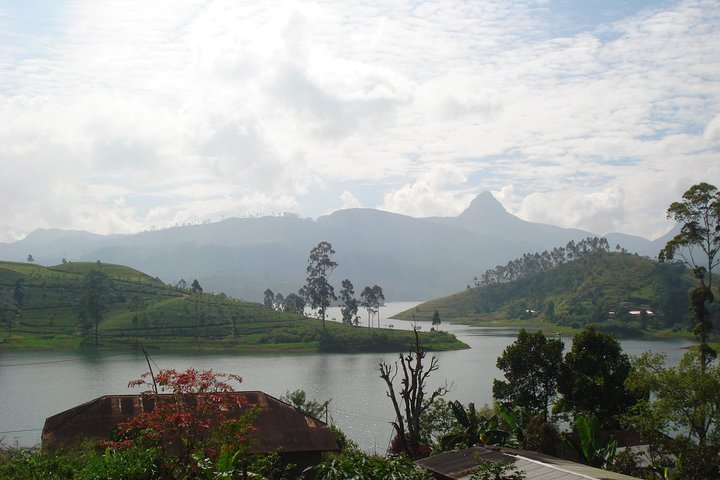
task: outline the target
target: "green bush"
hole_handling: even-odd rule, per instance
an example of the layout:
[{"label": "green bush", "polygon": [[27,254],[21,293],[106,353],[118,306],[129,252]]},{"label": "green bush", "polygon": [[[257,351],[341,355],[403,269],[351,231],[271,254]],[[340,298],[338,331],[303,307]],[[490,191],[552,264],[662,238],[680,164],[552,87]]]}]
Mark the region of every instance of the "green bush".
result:
[{"label": "green bush", "polygon": [[157,463],[157,452],[153,449],[149,449],[133,446],[121,451],[108,448],[102,454],[92,455],[82,469],[78,471],[74,479],[79,480],[151,480],[159,477],[159,469]]},{"label": "green bush", "polygon": [[84,446],[61,454],[47,454],[36,448],[24,449],[8,449],[0,452],[0,477],[4,480],[151,480],[160,478],[156,460],[156,450],[134,447],[119,452],[111,449],[100,451],[93,447]]},{"label": "green bush", "polygon": [[35,447],[31,449],[7,449],[0,452],[0,478],[7,480],[59,480],[72,479],[74,471],[76,467],[69,459],[63,456],[57,456],[45,454]]}]

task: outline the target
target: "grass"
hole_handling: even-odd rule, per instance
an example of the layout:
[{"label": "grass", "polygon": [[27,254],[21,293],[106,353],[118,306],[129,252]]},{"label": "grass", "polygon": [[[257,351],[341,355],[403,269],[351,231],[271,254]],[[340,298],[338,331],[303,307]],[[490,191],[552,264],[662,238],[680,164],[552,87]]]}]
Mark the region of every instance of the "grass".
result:
[{"label": "grass", "polygon": [[[410,343],[410,333],[387,329],[371,329],[350,326],[328,321],[324,330],[319,320],[292,313],[274,311],[256,303],[238,301],[225,296],[191,292],[171,286],[134,269],[119,265],[77,262],[48,267],[25,263],[0,262],[0,349],[74,349],[94,347],[94,335],[81,335],[78,322],[78,306],[86,273],[95,270],[102,271],[112,282],[107,297],[107,309],[98,329],[98,348],[110,349],[146,348],[177,351],[290,352],[332,351],[361,352],[404,351]],[[429,350],[448,350],[468,347],[453,336],[422,332],[422,343]],[[18,281],[22,282],[23,299],[21,308],[17,309],[14,293]]]}]

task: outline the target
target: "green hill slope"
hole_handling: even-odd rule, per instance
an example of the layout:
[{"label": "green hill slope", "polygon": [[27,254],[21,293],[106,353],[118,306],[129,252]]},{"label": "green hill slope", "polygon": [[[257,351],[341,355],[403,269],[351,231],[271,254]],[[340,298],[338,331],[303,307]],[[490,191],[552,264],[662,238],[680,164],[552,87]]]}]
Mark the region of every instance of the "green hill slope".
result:
[{"label": "green hill slope", "polygon": [[434,310],[438,311],[442,320],[479,325],[511,325],[545,327],[569,327],[578,328],[589,323],[595,323],[602,329],[628,335],[637,334],[651,330],[686,330],[690,323],[686,316],[688,308],[688,291],[696,284],[689,271],[679,264],[661,263],[632,254],[615,252],[597,252],[557,266],[550,270],[529,275],[516,281],[477,286],[460,293],[425,303],[400,314],[399,318],[414,318],[418,320],[431,320]]},{"label": "green hill slope", "polygon": [[[106,298],[107,308],[98,329],[98,343],[100,347],[111,348],[139,347],[171,349],[254,351],[403,351],[412,343],[411,332],[360,328],[327,321],[327,330],[323,331],[320,321],[297,314],[273,311],[255,303],[242,302],[220,295],[197,293],[173,287],[134,269],[120,265],[77,262],[48,267],[27,263],[0,262],[0,348],[75,348],[95,345],[94,337],[80,330],[78,309],[86,274],[92,270],[104,273],[110,280]],[[423,334],[423,344],[430,350],[466,348],[450,334]]]}]

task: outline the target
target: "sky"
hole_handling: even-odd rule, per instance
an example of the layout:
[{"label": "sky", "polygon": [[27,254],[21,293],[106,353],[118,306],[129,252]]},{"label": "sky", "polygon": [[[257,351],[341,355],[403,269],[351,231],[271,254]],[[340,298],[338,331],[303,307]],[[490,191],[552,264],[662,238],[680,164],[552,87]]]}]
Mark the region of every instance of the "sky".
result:
[{"label": "sky", "polygon": [[0,243],[19,240],[37,228],[80,229],[102,234],[125,233],[239,217],[288,213],[314,218],[342,208],[371,207],[418,217],[458,215],[478,193],[490,190],[508,211],[526,220],[585,229],[598,234],[621,232],[655,239],[673,227],[664,212],[689,186],[704,181],[720,186],[720,2],[704,1],[585,0],[581,1],[440,0],[428,2],[393,0],[326,1],[156,0],[0,0]]}]

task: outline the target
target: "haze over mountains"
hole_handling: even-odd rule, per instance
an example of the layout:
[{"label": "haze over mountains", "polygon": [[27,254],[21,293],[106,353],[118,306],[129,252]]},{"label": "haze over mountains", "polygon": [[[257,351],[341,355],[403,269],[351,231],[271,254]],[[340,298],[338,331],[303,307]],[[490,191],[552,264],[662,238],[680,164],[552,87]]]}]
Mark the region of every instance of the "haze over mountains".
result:
[{"label": "haze over mountains", "polygon": [[[330,279],[338,290],[342,279],[351,278],[357,293],[366,285],[381,285],[389,301],[430,299],[460,291],[487,269],[522,255],[564,245],[569,241],[597,235],[592,232],[524,221],[512,215],[487,191],[476,197],[465,211],[456,217],[415,218],[373,209],[350,209],[337,211],[316,220],[291,217],[231,218],[217,223],[177,227],[128,235],[101,235],[80,231],[38,229],[20,241],[0,244],[0,260],[25,261],[30,253],[39,264],[50,265],[61,263],[63,257],[69,261],[96,261],[124,264],[158,277],[169,283],[197,278],[206,291],[222,292],[238,298],[260,301],[266,287],[286,295],[303,286],[308,253],[319,241],[328,240],[336,251],[335,260],[340,264]],[[670,237],[670,233],[653,241],[620,233],[605,235],[612,248],[618,243],[629,251],[654,258]]]}]

